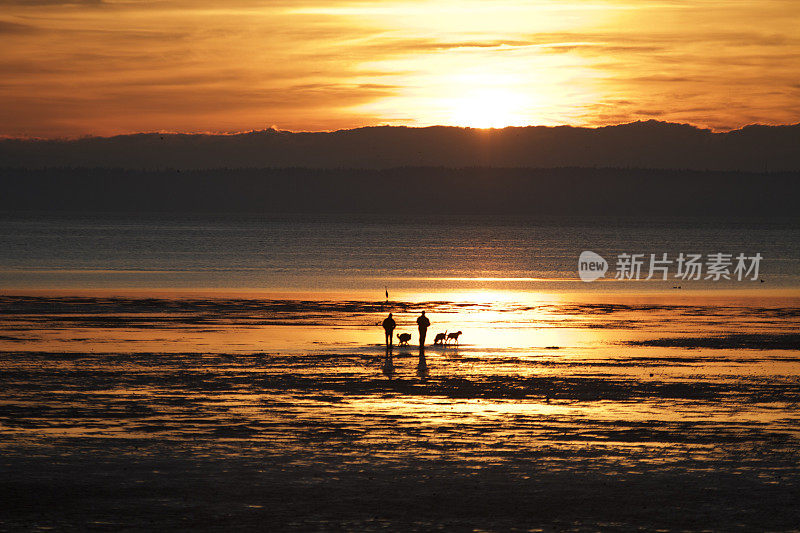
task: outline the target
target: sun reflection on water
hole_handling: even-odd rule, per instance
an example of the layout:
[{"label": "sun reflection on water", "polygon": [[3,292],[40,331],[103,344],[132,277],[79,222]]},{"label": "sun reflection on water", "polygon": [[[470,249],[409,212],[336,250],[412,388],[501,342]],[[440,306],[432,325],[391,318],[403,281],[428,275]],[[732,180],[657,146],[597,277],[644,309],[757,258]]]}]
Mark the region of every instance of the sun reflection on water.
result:
[{"label": "sun reflection on water", "polygon": [[[533,294],[527,302],[495,291],[464,291],[435,298],[389,302],[309,300],[217,300],[53,299],[42,301],[6,301],[8,313],[3,314],[0,365],[5,393],[0,401],[0,452],[5,457],[30,457],[34,444],[51,443],[60,463],[74,451],[93,459],[111,446],[137,457],[146,452],[161,459],[165,450],[190,450],[194,460],[248,461],[247,472],[272,485],[281,474],[294,486],[312,486],[350,471],[363,484],[363,473],[435,465],[423,471],[446,471],[448,488],[454,476],[489,475],[498,468],[505,487],[516,491],[521,479],[535,479],[536,491],[547,478],[555,489],[581,472],[592,471],[604,480],[646,470],[687,472],[699,479],[708,471],[753,472],[777,483],[796,473],[800,448],[796,411],[800,365],[792,349],[674,347],[624,344],[626,340],[649,338],[684,339],[701,334],[712,340],[722,330],[750,333],[763,341],[798,328],[799,307],[781,307],[583,303]],[[418,347],[395,348],[391,373],[383,370],[386,360],[379,321],[392,309],[402,330],[416,333],[415,318],[423,308],[431,317],[433,332],[443,328],[463,330],[461,344],[425,349],[427,371],[420,372]],[[398,477],[389,471],[386,485],[394,487]]]}]

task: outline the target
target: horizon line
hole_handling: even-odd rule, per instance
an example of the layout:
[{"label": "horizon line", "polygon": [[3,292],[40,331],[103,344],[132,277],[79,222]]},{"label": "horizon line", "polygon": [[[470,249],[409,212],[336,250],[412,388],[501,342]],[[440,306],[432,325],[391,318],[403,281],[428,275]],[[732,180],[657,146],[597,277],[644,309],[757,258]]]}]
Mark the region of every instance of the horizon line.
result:
[{"label": "horizon line", "polygon": [[770,128],[783,128],[800,127],[800,121],[794,123],[780,124],[751,123],[729,129],[717,129],[699,126],[688,122],[673,122],[654,119],[647,119],[594,126],[565,124],[559,125],[540,125],[530,124],[522,126],[512,125],[501,127],[491,127],[483,128],[477,127],[439,124],[422,126],[412,125],[379,124],[327,130],[299,130],[279,129],[275,124],[263,129],[256,129],[233,131],[175,131],[169,130],[135,131],[108,135],[98,134],[84,134],[73,136],[56,136],[52,137],[40,136],[15,136],[0,134],[0,142],[9,141],[21,141],[68,142],[92,139],[111,139],[115,138],[154,135],[231,137],[272,132],[279,134],[331,134],[372,129],[400,129],[421,130],[437,128],[492,133],[505,131],[538,128],[553,130],[562,128],[592,130],[597,130],[641,124],[653,124],[688,127],[715,135],[727,134],[755,127]]}]

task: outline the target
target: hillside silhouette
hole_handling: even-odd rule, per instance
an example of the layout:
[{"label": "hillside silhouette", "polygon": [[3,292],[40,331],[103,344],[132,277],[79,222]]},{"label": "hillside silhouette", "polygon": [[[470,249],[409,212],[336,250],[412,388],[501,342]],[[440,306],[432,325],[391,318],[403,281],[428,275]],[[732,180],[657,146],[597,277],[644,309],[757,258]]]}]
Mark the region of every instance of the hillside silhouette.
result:
[{"label": "hillside silhouette", "polygon": [[286,167],[388,169],[398,167],[503,167],[514,168],[601,167],[765,172],[800,170],[800,124],[788,126],[749,126],[722,134],[687,125],[648,121],[599,128],[563,127],[515,127],[493,130],[446,127],[371,127],[331,132],[295,133],[271,129],[231,135],[146,133],[103,138],[93,137],[70,140],[40,140],[8,139],[0,141],[0,167],[29,168],[66,167],[145,169],[282,168]]}]

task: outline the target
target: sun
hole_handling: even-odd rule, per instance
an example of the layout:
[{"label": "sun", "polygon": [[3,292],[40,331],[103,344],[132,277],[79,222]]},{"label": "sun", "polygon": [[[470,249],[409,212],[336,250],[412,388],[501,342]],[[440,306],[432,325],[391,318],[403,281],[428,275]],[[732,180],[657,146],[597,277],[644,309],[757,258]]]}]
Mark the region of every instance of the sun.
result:
[{"label": "sun", "polygon": [[448,123],[458,126],[477,128],[499,128],[525,125],[528,121],[526,110],[529,105],[528,98],[524,95],[514,91],[502,88],[483,88],[473,90],[449,100],[446,105],[449,110],[449,118]]},{"label": "sun", "polygon": [[[376,98],[349,108],[349,112],[360,115],[381,117],[380,124],[416,126],[453,126],[483,129],[530,126],[554,126],[578,121],[590,103],[598,99],[591,83],[591,73],[579,64],[568,64],[561,68],[549,62],[563,59],[560,55],[553,60],[552,54],[525,58],[530,60],[524,64],[508,55],[491,63],[484,57],[469,53],[467,57],[451,57],[449,62],[440,57],[427,60],[432,63],[423,69],[403,62],[390,65],[403,74],[386,82],[396,83],[396,88],[386,96]],[[425,71],[406,79],[404,73],[413,68]],[[545,76],[541,72],[555,73]]]}]

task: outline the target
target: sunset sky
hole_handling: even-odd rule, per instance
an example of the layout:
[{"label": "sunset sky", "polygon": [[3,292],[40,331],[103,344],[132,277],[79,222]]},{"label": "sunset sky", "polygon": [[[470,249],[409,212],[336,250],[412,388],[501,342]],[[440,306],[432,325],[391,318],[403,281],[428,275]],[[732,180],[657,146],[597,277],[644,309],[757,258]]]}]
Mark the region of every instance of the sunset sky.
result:
[{"label": "sunset sky", "polygon": [[785,124],[800,122],[800,3],[796,0],[703,0],[363,1],[190,0],[0,1],[0,135],[56,137],[154,131],[199,132],[233,132],[272,127],[291,130],[327,130],[381,124],[422,126],[436,124],[481,127],[564,124],[594,126],[652,118],[726,130],[752,123]]}]

